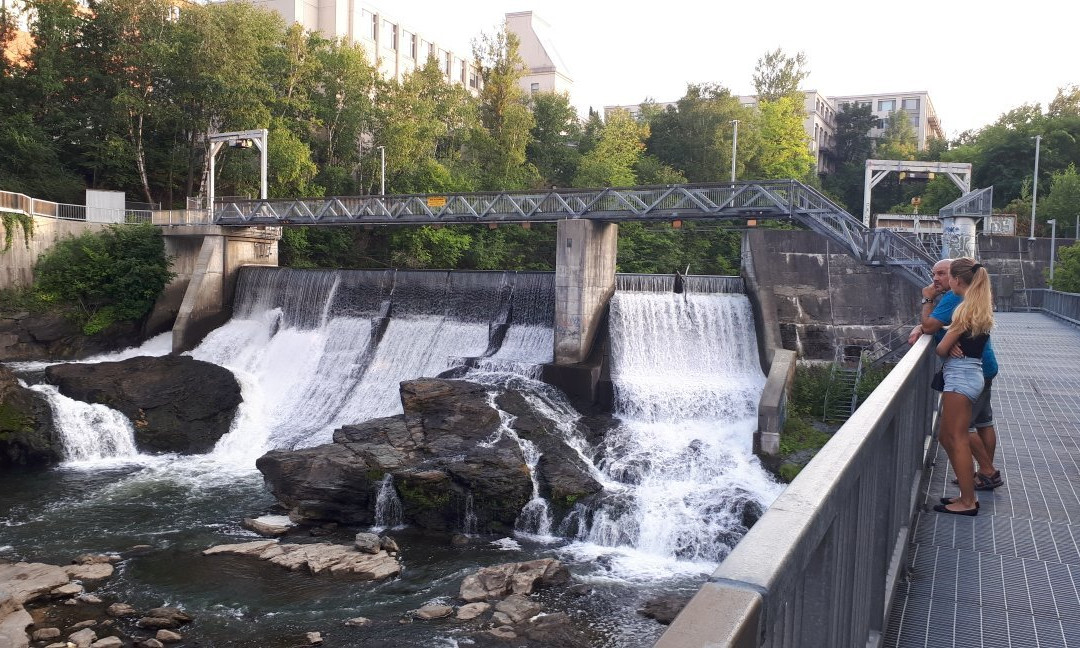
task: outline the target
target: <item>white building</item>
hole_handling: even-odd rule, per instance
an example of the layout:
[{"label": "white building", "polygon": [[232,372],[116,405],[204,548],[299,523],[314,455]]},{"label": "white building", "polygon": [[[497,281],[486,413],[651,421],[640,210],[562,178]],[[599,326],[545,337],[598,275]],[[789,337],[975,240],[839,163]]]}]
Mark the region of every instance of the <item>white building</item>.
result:
[{"label": "white building", "polygon": [[916,132],[918,141],[918,149],[922,150],[926,148],[930,139],[935,138],[944,139],[945,135],[927,91],[898,92],[872,94],[836,96],[828,98],[835,108],[842,111],[848,106],[870,106],[877,120],[870,132],[871,137],[877,137],[881,135],[891,114],[895,111],[902,110],[907,114]]},{"label": "white building", "polygon": [[519,53],[527,69],[525,76],[520,80],[520,88],[529,95],[538,92],[570,93],[574,85],[568,69],[556,49],[550,25],[531,11],[506,13],[505,18],[508,30],[516,35],[520,42]]},{"label": "white building", "polygon": [[399,79],[426,63],[430,56],[435,58],[445,79],[449,82],[463,85],[476,95],[481,85],[480,75],[474,64],[471,52],[453,51],[428,36],[371,6],[355,3],[351,0],[252,0],[253,4],[275,11],[289,23],[299,23],[305,30],[318,32],[329,39],[344,39],[350,43],[362,45],[372,64],[376,65],[385,78]]}]

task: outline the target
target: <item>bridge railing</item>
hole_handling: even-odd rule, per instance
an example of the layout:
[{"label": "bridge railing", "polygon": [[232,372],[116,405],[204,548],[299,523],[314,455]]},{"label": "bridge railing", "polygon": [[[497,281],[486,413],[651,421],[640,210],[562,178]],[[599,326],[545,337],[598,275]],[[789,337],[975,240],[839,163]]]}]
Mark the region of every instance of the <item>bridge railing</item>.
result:
[{"label": "bridge railing", "polygon": [[1070,293],[1046,289],[1027,289],[1023,291],[1015,291],[1026,293],[1026,311],[1040,311],[1070,322],[1074,324],[1080,325],[1080,293]]},{"label": "bridge railing", "polygon": [[897,578],[906,562],[906,552],[919,485],[927,455],[926,436],[931,432],[934,402],[929,385],[936,366],[928,335],[922,337],[887,377],[794,480],[732,551],[655,645],[659,648],[701,648],[712,646],[787,648],[814,646],[864,646],[877,644],[884,631]]},{"label": "bridge railing", "polygon": [[0,191],[0,211],[16,212],[39,217],[73,221],[109,223],[127,224],[152,222],[154,211],[139,209],[116,209],[92,208],[88,209],[85,205],[67,204],[33,198],[24,194],[5,191]]}]

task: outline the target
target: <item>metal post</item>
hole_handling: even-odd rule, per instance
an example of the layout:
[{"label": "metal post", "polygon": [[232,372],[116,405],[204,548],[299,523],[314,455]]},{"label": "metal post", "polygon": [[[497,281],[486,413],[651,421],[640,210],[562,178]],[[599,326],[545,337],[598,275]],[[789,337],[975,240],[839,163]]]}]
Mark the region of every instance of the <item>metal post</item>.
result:
[{"label": "metal post", "polygon": [[739,120],[731,120],[733,127],[732,161],[731,164],[731,181],[733,184],[736,180],[736,170],[737,148],[737,140]]},{"label": "metal post", "polygon": [[1051,219],[1047,221],[1052,227],[1050,259],[1049,286],[1053,290],[1055,255],[1056,233],[1056,219]]},{"label": "metal post", "polygon": [[385,196],[385,146],[378,146],[377,148],[380,153],[380,196]]},{"label": "metal post", "polygon": [[1035,150],[1035,158],[1033,180],[1031,218],[1029,240],[1035,240],[1036,203],[1037,197],[1038,172],[1041,135],[1036,135],[1035,138],[1036,145]]}]

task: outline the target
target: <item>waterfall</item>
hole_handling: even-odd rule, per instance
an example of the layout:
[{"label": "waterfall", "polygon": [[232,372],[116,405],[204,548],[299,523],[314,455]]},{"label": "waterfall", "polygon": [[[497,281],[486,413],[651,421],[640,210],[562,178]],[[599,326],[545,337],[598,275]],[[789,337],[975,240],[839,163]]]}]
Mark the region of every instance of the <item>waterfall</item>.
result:
[{"label": "waterfall", "polygon": [[492,445],[504,437],[512,439],[520,448],[531,482],[531,497],[520,513],[515,523],[515,532],[531,536],[540,540],[547,540],[551,538],[552,522],[548,502],[541,496],[538,475],[538,465],[542,454],[534,443],[521,437],[511,428],[516,417],[499,408],[495,401],[496,393],[489,393],[489,404],[499,412],[501,423],[500,428],[493,434],[492,438],[482,443],[482,445]]},{"label": "waterfall", "polygon": [[781,490],[752,455],[752,435],[756,426],[757,404],[766,379],[759,366],[753,318],[747,298],[741,294],[685,294],[621,291],[612,298],[610,322],[612,373],[619,426],[607,435],[597,464],[610,482],[622,486],[593,511],[576,511],[579,538],[602,546],[631,548],[656,556],[714,564],[723,558],[745,530],[744,514],[749,506],[764,509]]},{"label": "waterfall", "polygon": [[489,371],[508,372],[539,378],[542,364],[552,362],[554,345],[553,310],[554,298],[554,273],[519,273],[514,278],[511,295],[512,321],[497,352],[491,356],[480,359],[478,368]]},{"label": "waterfall", "polygon": [[466,497],[462,528],[465,535],[475,536],[478,532],[478,518],[475,511],[473,494],[469,492]]},{"label": "waterfall", "polygon": [[53,422],[62,446],[62,458],[65,463],[97,464],[102,462],[135,460],[139,455],[134,442],[134,429],[125,415],[104,405],[86,403],[63,396],[54,385],[32,385],[30,389],[41,394],[47,399],[53,415]]},{"label": "waterfall", "polygon": [[388,528],[397,528],[403,524],[403,512],[402,505],[393,483],[393,476],[387,472],[382,481],[376,501],[374,524],[370,530],[376,533]]}]

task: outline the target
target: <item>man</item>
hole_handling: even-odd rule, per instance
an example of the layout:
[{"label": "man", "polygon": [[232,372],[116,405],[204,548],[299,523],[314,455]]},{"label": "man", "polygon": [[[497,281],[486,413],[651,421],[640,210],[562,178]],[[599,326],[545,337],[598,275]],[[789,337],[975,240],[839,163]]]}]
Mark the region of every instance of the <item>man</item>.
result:
[{"label": "man", "polygon": [[[991,490],[1004,484],[999,471],[993,466],[993,458],[996,451],[996,431],[994,426],[991,399],[992,380],[998,374],[998,365],[991,344],[988,342],[982,358],[985,386],[981,395],[972,405],[972,426],[975,432],[968,435],[972,453],[979,465],[975,478],[976,490]],[[963,298],[949,291],[950,259],[938,261],[933,267],[932,283],[922,289],[921,322],[909,334],[909,344],[913,344],[921,334],[933,334],[936,343],[943,337],[943,328],[951,324],[953,312]],[[934,303],[940,295],[940,302]]]}]

